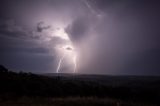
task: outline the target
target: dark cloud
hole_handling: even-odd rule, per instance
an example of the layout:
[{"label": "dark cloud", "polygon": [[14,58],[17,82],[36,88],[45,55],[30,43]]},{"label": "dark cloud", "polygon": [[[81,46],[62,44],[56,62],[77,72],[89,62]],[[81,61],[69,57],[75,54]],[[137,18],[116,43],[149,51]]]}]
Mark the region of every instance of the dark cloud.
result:
[{"label": "dark cloud", "polygon": [[46,26],[44,22],[39,22],[37,25],[37,31],[39,32],[43,32],[41,31],[46,30],[50,28],[52,26],[47,25]]},{"label": "dark cloud", "polygon": [[66,32],[70,35],[69,36],[73,42],[77,43],[84,39],[86,37],[84,36],[88,36],[86,34],[90,28],[90,20],[87,19],[89,18],[83,17],[79,17],[77,18],[66,28]]},{"label": "dark cloud", "polygon": [[25,40],[23,39],[30,40],[34,40],[32,39],[38,40],[43,36],[45,35],[42,33],[40,33],[44,30],[46,30],[50,28],[50,26],[49,25],[45,26],[44,22],[42,22],[38,23],[36,28],[38,29],[36,31],[34,27],[29,29],[25,28],[25,26],[23,25],[18,24],[17,20],[13,19],[1,19],[0,22],[0,34],[1,34],[0,36],[5,36],[7,37],[20,39]]},{"label": "dark cloud", "polygon": [[[53,55],[56,52],[52,49],[57,45],[64,45],[69,43],[65,39],[61,38],[61,34],[64,35],[63,30],[66,31],[79,54],[79,73],[112,74],[137,74],[159,75],[159,53],[160,45],[159,41],[160,37],[160,32],[159,28],[160,22],[160,2],[157,0],[152,1],[150,0],[86,0],[86,2],[82,0],[41,0],[37,1],[29,0],[16,0],[12,1],[8,0],[2,0],[0,3],[0,43],[1,41],[0,50],[1,52],[0,63],[8,64],[16,69],[17,68],[32,70],[45,69],[43,70],[55,69],[57,61]],[[27,61],[21,62],[17,61],[18,59]],[[52,68],[46,64],[53,64]],[[57,33],[53,31],[57,31],[59,35],[55,37]]]},{"label": "dark cloud", "polygon": [[7,37],[3,35],[4,36],[0,36],[0,43],[1,41],[0,50],[0,64],[6,65],[9,68],[18,71],[22,70],[36,72],[45,72],[50,71],[52,64],[51,64],[53,61],[53,57],[50,53],[49,49],[38,44],[33,40],[27,39],[18,39],[15,37]]},{"label": "dark cloud", "polygon": [[[33,32],[37,32],[33,30],[32,31],[24,28],[24,26],[17,24],[17,22],[13,19],[1,19],[0,24],[0,43],[1,41],[0,49],[0,64],[3,64],[7,66],[12,69],[12,68],[18,71],[22,70],[36,72],[46,72],[50,70],[51,66],[50,65],[52,61],[53,63],[53,56],[51,56],[49,49],[41,45],[36,41],[39,40],[40,35],[39,35],[36,33],[31,33]],[[40,67],[41,66],[43,67]]]},{"label": "dark cloud", "polygon": [[2,47],[1,49],[1,53],[7,53],[8,52],[13,53],[17,53],[22,54],[20,53],[25,54],[41,54],[44,55],[42,54],[46,55],[49,54],[49,50],[45,49],[47,48],[37,47],[11,47],[5,48],[7,47]]},{"label": "dark cloud", "polygon": [[42,54],[46,55],[49,54],[49,49],[40,45],[36,42],[34,40],[30,40],[29,38],[29,40],[23,39],[16,39],[8,37],[0,36],[0,43],[1,41],[0,50],[1,52],[0,53],[3,54],[8,53],[13,54],[11,53],[15,54],[14,53],[22,54],[20,53],[25,54],[23,53],[28,54],[40,54],[44,55]]},{"label": "dark cloud", "polygon": [[0,32],[1,36],[6,36],[16,38],[23,38],[21,39],[32,37],[31,33],[29,32],[31,31],[27,31],[27,30],[23,28],[23,26],[18,25],[14,19],[3,19],[5,20],[1,20],[0,23]]}]

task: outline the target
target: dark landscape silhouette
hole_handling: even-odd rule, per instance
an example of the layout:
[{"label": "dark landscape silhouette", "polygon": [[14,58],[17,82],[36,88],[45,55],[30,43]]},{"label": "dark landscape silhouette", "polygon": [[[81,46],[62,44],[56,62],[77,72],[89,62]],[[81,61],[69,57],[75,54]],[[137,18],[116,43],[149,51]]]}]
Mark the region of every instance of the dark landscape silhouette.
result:
[{"label": "dark landscape silhouette", "polygon": [[[60,74],[48,74],[38,75],[30,73],[26,73],[22,72],[17,73],[10,70],[1,65],[0,68],[0,85],[1,83],[0,92],[0,104],[6,101],[13,100],[11,101],[17,100],[24,97],[28,99],[31,98],[68,98],[72,97],[72,99],[78,97],[77,101],[81,101],[83,97],[84,99],[85,97],[86,101],[91,99],[86,99],[89,98],[99,100],[107,98],[120,101],[124,101],[128,103],[133,102],[148,104],[159,104],[160,92],[160,77],[152,76],[118,76],[96,75],[88,75]],[[118,103],[113,101],[112,105],[116,105]],[[126,104],[126,106],[130,105],[132,104]],[[103,102],[99,102],[102,103],[103,105]]]}]

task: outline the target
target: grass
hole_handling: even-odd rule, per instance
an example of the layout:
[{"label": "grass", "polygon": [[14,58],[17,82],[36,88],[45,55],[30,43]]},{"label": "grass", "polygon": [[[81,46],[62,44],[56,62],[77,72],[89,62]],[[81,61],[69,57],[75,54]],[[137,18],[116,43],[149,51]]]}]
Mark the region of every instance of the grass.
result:
[{"label": "grass", "polygon": [[133,102],[129,101],[125,101],[113,99],[105,98],[89,97],[75,97],[59,98],[41,98],[37,97],[35,98],[21,97],[23,98],[2,101],[1,99],[0,106],[157,106],[152,104],[137,103],[132,101]]},{"label": "grass", "polygon": [[1,66],[0,67],[0,85],[2,85],[0,88],[0,106],[160,106],[159,97],[160,99],[160,77],[146,77],[140,76],[142,77],[132,76],[95,76],[91,75],[85,76],[68,76],[68,77],[64,75],[60,76],[56,76],[50,77],[38,75],[30,73],[22,73],[24,72],[16,73],[8,70]]}]

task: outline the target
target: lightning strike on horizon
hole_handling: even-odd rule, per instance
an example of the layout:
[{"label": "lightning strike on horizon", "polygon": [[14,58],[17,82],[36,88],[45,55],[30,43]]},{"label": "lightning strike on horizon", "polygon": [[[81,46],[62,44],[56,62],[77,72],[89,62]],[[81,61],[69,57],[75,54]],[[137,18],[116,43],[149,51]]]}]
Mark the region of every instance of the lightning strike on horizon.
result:
[{"label": "lightning strike on horizon", "polygon": [[74,74],[76,72],[77,68],[77,56],[75,55],[73,59],[74,65]]},{"label": "lightning strike on horizon", "polygon": [[77,69],[77,66],[76,57],[77,59],[75,49],[72,42],[69,37],[69,35],[65,32],[66,31],[62,28],[59,29],[54,32],[56,34],[54,36],[58,37],[66,41],[67,41],[68,44],[64,44],[60,46],[57,46],[58,50],[60,50],[61,54],[63,51],[63,54],[58,63],[58,64],[57,68],[56,73],[59,73],[61,66],[62,68],[62,63],[64,59],[65,56],[67,60],[67,57],[71,59],[71,64],[73,61],[74,66],[73,67],[73,73],[75,73]]},{"label": "lightning strike on horizon", "polygon": [[62,62],[65,56],[64,54],[61,59],[60,58],[58,65],[56,73],[57,72],[58,74],[61,67]]}]

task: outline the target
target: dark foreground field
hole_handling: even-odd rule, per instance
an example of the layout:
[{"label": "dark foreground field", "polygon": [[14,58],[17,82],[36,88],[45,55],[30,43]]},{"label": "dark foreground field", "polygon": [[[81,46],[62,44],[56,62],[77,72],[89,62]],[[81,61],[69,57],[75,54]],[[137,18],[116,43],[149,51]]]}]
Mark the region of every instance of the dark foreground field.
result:
[{"label": "dark foreground field", "polygon": [[38,75],[30,73],[22,73],[24,72],[17,73],[10,71],[4,67],[0,65],[0,106],[159,106],[160,94],[160,77],[150,76],[122,76],[88,75],[84,75],[62,74],[52,74]]},{"label": "dark foreground field", "polygon": [[75,97],[59,98],[41,98],[33,97],[35,98],[31,97],[29,98],[27,97],[22,97],[22,98],[11,100],[4,101],[0,102],[0,106],[157,106],[159,105],[152,104],[140,103],[142,102],[125,101],[120,100],[105,98],[88,97],[87,98],[85,97]]}]

